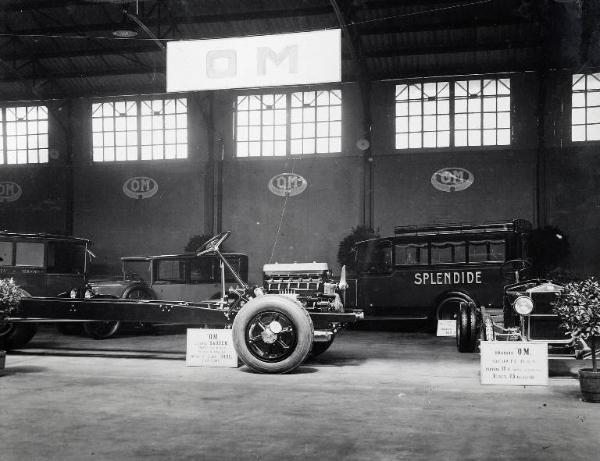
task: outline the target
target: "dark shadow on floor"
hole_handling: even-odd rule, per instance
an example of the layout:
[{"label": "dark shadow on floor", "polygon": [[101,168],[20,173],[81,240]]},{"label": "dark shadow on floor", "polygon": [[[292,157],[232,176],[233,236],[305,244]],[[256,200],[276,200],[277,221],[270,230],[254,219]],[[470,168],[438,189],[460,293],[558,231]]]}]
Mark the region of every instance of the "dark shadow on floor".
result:
[{"label": "dark shadow on floor", "polygon": [[14,375],[19,374],[40,373],[45,371],[48,369],[45,367],[20,365],[22,366],[8,366],[4,369],[0,371],[0,377]]}]

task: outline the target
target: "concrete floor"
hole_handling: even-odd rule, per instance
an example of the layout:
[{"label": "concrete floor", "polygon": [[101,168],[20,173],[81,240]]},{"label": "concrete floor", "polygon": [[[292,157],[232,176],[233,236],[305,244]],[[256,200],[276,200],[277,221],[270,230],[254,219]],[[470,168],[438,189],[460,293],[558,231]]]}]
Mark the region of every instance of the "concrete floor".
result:
[{"label": "concrete floor", "polygon": [[138,459],[161,460],[443,460],[597,460],[600,425],[600,405],[581,402],[578,381],[572,376],[584,362],[568,361],[553,362],[549,387],[480,386],[478,354],[458,354],[451,338],[437,338],[428,334],[397,331],[343,331],[328,352],[289,375],[259,375],[245,369],[193,368],[185,366],[185,334],[165,330],[158,336],[127,335],[103,341],[57,334],[53,328],[46,327],[33,339],[29,348],[7,355],[6,369],[0,372],[0,460],[121,460]]}]

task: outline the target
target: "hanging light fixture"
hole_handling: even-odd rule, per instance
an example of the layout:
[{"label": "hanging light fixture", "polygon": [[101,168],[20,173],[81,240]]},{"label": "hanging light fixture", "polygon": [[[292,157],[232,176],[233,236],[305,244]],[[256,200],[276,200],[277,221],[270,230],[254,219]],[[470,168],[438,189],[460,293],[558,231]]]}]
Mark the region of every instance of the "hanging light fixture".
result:
[{"label": "hanging light fixture", "polygon": [[122,14],[123,12],[122,19],[119,25],[116,29],[112,31],[112,35],[118,38],[132,38],[137,37],[138,33],[135,26],[129,17],[128,12],[127,6],[123,6]]}]

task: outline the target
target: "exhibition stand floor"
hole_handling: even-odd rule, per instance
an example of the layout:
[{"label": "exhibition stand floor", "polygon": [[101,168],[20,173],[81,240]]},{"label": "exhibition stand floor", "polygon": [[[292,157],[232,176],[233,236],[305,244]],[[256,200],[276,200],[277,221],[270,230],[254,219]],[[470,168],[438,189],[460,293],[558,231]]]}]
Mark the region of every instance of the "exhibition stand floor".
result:
[{"label": "exhibition stand floor", "polygon": [[600,406],[582,402],[575,371],[587,363],[571,360],[552,361],[548,386],[507,386],[481,385],[479,381],[479,354],[458,354],[452,338],[438,338],[424,332],[343,330],[327,352],[288,375],[260,375],[245,368],[215,368],[185,367],[186,336],[182,330],[163,330],[157,335],[124,334],[101,342],[79,336],[65,336],[46,325],[25,349],[8,353],[5,370],[0,370],[0,459],[4,461],[23,460],[272,460],[504,460],[597,460]]}]

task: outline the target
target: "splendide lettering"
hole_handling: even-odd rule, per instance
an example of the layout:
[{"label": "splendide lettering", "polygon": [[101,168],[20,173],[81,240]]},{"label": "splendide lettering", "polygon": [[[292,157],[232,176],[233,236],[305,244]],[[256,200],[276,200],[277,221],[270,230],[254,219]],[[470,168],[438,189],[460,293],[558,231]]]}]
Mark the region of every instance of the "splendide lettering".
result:
[{"label": "splendide lettering", "polygon": [[481,271],[472,272],[468,271],[457,272],[453,271],[451,272],[430,272],[416,273],[414,276],[414,284],[419,285],[444,285],[467,284],[482,284],[482,275]]}]

